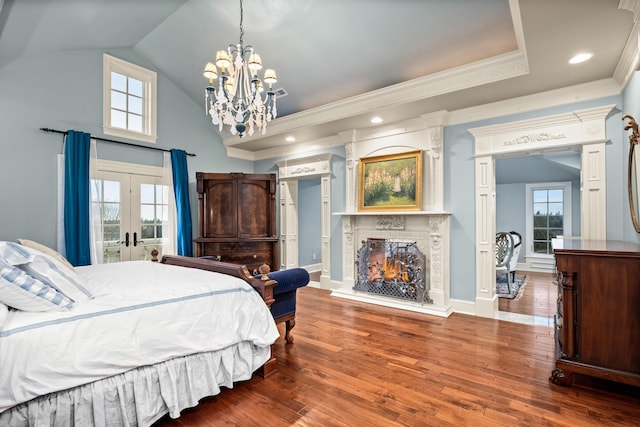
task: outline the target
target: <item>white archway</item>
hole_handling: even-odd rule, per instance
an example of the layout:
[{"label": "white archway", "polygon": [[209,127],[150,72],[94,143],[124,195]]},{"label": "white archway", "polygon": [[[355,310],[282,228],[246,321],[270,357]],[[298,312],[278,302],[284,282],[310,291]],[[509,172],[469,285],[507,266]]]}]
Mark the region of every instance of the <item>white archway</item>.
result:
[{"label": "white archway", "polygon": [[331,160],[332,154],[328,153],[314,156],[281,161],[277,162],[280,191],[280,269],[298,267],[298,180],[307,178],[320,177],[321,183],[321,271],[320,284],[322,288],[329,288],[331,279],[330,269],[331,225],[331,207],[330,203],[331,197],[330,187],[331,169]]},{"label": "white archway", "polygon": [[606,133],[605,119],[616,105],[599,107],[539,118],[469,129],[475,140],[475,200],[476,222],[476,294],[475,307],[476,315],[495,318],[498,311],[498,299],[495,293],[495,257],[494,253],[496,212],[495,189],[495,158],[502,155],[515,154],[525,155],[529,152],[542,152],[580,146],[582,151],[581,186],[581,237],[587,239],[606,239],[606,174],[605,155]]}]

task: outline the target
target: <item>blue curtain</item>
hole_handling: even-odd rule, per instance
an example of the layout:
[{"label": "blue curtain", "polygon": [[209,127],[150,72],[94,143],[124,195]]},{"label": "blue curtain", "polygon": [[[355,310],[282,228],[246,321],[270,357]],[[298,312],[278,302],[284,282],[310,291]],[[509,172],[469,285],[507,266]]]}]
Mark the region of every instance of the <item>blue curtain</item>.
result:
[{"label": "blue curtain", "polygon": [[90,155],[90,134],[76,131],[69,130],[65,138],[64,153],[64,160],[65,164],[64,171],[64,220],[66,257],[73,266],[91,265],[90,244],[90,173],[89,169]]},{"label": "blue curtain", "polygon": [[193,256],[192,245],[192,224],[189,197],[188,174],[186,152],[178,149],[171,149],[172,170],[177,216],[176,220],[177,230],[177,251],[179,255],[189,256]]}]

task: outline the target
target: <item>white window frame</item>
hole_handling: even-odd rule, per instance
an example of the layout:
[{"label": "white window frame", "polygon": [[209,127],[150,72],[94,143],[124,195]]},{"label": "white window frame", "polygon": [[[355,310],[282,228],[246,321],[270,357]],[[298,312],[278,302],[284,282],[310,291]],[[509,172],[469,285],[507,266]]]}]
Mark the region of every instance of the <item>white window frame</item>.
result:
[{"label": "white window frame", "polygon": [[554,182],[527,184],[525,185],[526,195],[526,240],[527,244],[526,251],[526,257],[532,259],[538,258],[547,259],[554,259],[553,254],[542,254],[533,252],[533,222],[532,207],[533,191],[543,189],[563,189],[563,235],[572,235],[572,183],[568,181],[565,182]]},{"label": "white window frame", "polygon": [[[157,139],[157,73],[147,69],[112,56],[105,53],[103,56],[103,131],[105,134],[151,143],[155,143]],[[115,72],[130,77],[134,78],[143,82],[143,111],[142,115],[143,127],[143,132],[138,132],[111,126],[111,72]]]}]

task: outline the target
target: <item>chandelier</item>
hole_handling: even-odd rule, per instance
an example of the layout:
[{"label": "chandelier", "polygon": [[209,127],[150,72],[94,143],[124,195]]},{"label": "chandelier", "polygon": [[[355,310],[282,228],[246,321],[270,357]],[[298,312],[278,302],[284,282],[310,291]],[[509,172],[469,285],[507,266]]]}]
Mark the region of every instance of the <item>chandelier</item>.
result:
[{"label": "chandelier", "polygon": [[[265,135],[267,123],[277,116],[276,105],[276,98],[272,86],[277,80],[275,70],[266,68],[262,82],[258,76],[258,71],[262,69],[261,58],[250,45],[245,47],[243,41],[244,32],[243,27],[243,2],[240,0],[240,36],[239,43],[235,45],[231,44],[226,50],[219,50],[216,55],[215,64],[211,62],[207,63],[203,75],[210,81],[205,91],[205,110],[211,118],[213,125],[218,126],[220,132],[224,129],[224,125],[228,125],[231,134],[243,137],[246,132],[251,136],[257,128]],[[262,95],[264,89],[263,82],[268,85],[268,89],[263,100]],[[217,91],[212,82],[219,77]]]}]

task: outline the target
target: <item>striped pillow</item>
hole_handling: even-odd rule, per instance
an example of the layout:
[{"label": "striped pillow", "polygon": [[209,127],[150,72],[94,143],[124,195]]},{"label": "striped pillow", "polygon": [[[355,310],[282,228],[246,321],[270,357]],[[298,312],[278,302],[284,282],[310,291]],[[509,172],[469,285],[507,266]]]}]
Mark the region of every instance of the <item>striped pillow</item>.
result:
[{"label": "striped pillow", "polygon": [[30,276],[20,269],[8,263],[4,258],[0,258],[0,302],[19,310],[40,312],[45,311],[63,310],[71,308],[73,304],[71,300],[53,288]]},{"label": "striped pillow", "polygon": [[21,269],[33,278],[53,288],[75,302],[85,301],[94,297],[89,290],[81,284],[79,279],[75,271],[71,271],[58,261],[50,256],[35,249],[24,246],[11,242],[0,242],[0,257],[5,258],[8,263]]}]

